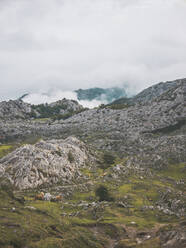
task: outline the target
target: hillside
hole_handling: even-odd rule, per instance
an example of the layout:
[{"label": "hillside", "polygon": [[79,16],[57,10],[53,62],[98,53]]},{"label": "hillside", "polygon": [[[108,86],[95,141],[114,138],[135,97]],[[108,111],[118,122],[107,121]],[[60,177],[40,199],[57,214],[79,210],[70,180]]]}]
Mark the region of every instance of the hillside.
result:
[{"label": "hillside", "polygon": [[183,84],[186,83],[186,79],[177,79],[179,80],[164,82],[164,83],[162,82],[154,85],[144,90],[138,94],[131,98],[129,98],[123,97],[112,102],[112,103],[108,105],[111,106],[117,105],[122,107],[122,105],[133,105],[137,103],[143,104],[156,99],[160,96],[167,93],[169,91],[176,89],[176,87],[178,87]]},{"label": "hillside", "polygon": [[[19,100],[21,108],[18,115],[5,115],[5,103],[1,103],[0,143],[0,247],[11,248],[17,247],[24,248],[40,247],[45,248],[57,247],[62,248],[174,248],[186,248],[186,194],[186,94],[186,80],[182,79],[155,85],[145,90],[133,98],[118,101],[96,109],[85,110],[75,102],[66,99],[46,106],[49,116],[30,116],[30,112],[40,113],[40,106],[25,105]],[[67,118],[54,118],[55,113],[64,115],[64,110],[73,114]],[[17,108],[14,102],[10,102],[12,107]],[[69,110],[74,106],[73,111]],[[68,104],[65,108],[64,103]]]}]

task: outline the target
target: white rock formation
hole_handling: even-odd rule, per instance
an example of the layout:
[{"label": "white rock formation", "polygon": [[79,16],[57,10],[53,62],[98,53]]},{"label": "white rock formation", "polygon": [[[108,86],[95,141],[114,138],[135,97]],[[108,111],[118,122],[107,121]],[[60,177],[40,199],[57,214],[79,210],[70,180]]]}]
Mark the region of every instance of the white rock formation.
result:
[{"label": "white rock formation", "polygon": [[85,144],[80,141],[74,137],[69,137],[64,140],[56,140],[44,141],[42,140],[34,145],[25,145],[17,149],[0,160],[0,170],[1,176],[8,178],[13,185],[20,189],[36,188],[37,187],[44,184],[52,184],[68,182],[74,178],[77,178],[81,175],[79,169],[85,165],[86,160],[90,157],[86,148]]}]

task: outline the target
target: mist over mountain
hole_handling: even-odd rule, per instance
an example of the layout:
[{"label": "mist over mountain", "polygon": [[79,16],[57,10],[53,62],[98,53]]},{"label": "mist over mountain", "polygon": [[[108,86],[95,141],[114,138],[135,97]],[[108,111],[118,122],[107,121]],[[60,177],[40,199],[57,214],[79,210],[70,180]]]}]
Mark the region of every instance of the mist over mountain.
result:
[{"label": "mist over mountain", "polygon": [[95,99],[101,101],[105,101],[108,103],[113,102],[111,101],[116,100],[122,97],[126,97],[127,95],[124,89],[116,87],[114,88],[110,88],[106,89],[100,88],[93,88],[84,90],[80,89],[75,91],[77,94],[78,101],[79,100],[87,100],[91,101]]},{"label": "mist over mountain", "polygon": [[25,94],[18,98],[26,102],[33,104],[50,103],[60,100],[64,98],[78,101],[81,104],[85,107],[91,108],[99,106],[101,104],[106,104],[111,103],[111,102],[120,98],[128,96],[127,95],[126,89],[117,87],[113,87],[111,88],[106,88],[108,89],[100,88],[78,89],[79,90],[71,91],[51,90],[50,92],[44,93],[37,93]]}]

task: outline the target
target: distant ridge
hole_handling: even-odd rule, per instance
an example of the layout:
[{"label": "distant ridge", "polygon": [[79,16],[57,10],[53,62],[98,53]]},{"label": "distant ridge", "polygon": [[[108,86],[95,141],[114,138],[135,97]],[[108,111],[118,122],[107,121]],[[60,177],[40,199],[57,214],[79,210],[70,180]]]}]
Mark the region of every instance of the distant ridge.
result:
[{"label": "distant ridge", "polygon": [[108,103],[109,103],[120,98],[125,97],[127,96],[126,92],[124,88],[114,87],[112,88],[105,88],[107,89],[102,88],[98,88],[82,89],[76,90],[78,100],[86,100],[90,101],[94,100],[105,101]]},{"label": "distant ridge", "polygon": [[153,85],[145,89],[138,94],[131,98],[123,97],[114,101],[108,105],[124,104],[128,104],[130,105],[138,103],[146,103],[150,101],[154,100],[170,90],[180,86],[180,85],[185,84],[186,84],[186,78],[182,78],[184,79],[178,79],[173,81],[161,82]]}]

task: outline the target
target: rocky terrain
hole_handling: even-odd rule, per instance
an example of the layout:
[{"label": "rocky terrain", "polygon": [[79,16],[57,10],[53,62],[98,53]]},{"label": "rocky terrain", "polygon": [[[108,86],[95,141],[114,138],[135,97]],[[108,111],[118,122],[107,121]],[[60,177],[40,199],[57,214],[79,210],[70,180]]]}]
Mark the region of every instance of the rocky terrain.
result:
[{"label": "rocky terrain", "polygon": [[[181,150],[185,149],[185,130],[186,108],[185,104],[186,92],[186,84],[185,80],[179,80],[175,86],[165,92],[161,95],[147,103],[143,102],[117,110],[109,107],[87,110],[78,114],[76,114],[66,120],[52,121],[47,119],[43,122],[33,120],[19,121],[20,120],[1,122],[0,125],[1,141],[6,140],[23,140],[24,138],[29,136],[42,137],[65,138],[72,134],[84,138],[84,140],[93,144],[98,148],[107,149],[111,149],[124,154],[134,154],[148,150],[152,151],[156,150],[156,147],[164,149],[168,146],[170,151],[172,146],[174,147],[174,143],[172,140],[178,141],[177,150],[181,149]],[[175,156],[177,157],[177,152],[175,152]]]},{"label": "rocky terrain", "polygon": [[7,102],[6,101],[0,102],[0,119],[3,120],[15,120],[13,121],[20,120],[29,120],[32,118],[45,118],[52,117],[61,116],[61,118],[66,115],[69,116],[82,111],[85,109],[78,102],[73,100],[69,100],[64,98],[64,99],[49,104],[45,104],[33,105],[26,103],[21,100],[11,100]]},{"label": "rocky terrain", "polygon": [[186,83],[186,79],[180,79],[173,81],[163,82],[156,84],[144,90],[132,98],[136,102],[146,102],[151,101],[162,95],[170,90],[174,89],[179,86]]},{"label": "rocky terrain", "polygon": [[32,110],[30,105],[20,100],[14,100],[16,101],[11,100],[7,102],[6,101],[0,102],[0,119],[2,120],[7,119],[11,120],[12,119],[18,119],[22,118],[22,119],[27,117],[28,118],[31,111]]},{"label": "rocky terrain", "polygon": [[182,84],[186,83],[186,79],[177,79],[179,80],[164,82],[158,83],[144,90],[138,94],[132,97],[133,98],[128,98],[124,97],[112,102],[113,106],[115,104],[127,103],[132,105],[136,103],[145,103],[153,100],[172,89],[174,89]]},{"label": "rocky terrain", "polygon": [[[0,247],[29,247],[117,248],[186,248],[186,186],[186,79],[157,84],[145,90],[133,98],[127,99],[94,109],[86,110],[73,101],[63,100],[50,105],[40,106],[25,105],[22,101],[10,101],[1,103],[0,114],[0,186]],[[65,118],[52,118],[57,114],[64,114],[64,110],[71,114]],[[97,193],[101,187],[105,190],[103,196]],[[37,199],[35,194],[43,195],[43,199]],[[11,110],[10,115],[6,107],[10,104]],[[54,202],[49,199],[61,199]],[[34,110],[36,115],[30,115]]]},{"label": "rocky terrain", "polygon": [[59,116],[63,117],[64,116],[65,118],[65,115],[69,117],[70,116],[76,113],[80,112],[84,110],[83,106],[78,103],[77,101],[73,100],[69,100],[64,98],[64,99],[49,104],[45,103],[47,104],[32,105],[32,112],[33,116],[31,117],[36,117],[43,118]]},{"label": "rocky terrain", "polygon": [[33,189],[44,184],[49,185],[60,183],[62,184],[66,183],[70,183],[74,178],[78,179],[81,175],[79,172],[80,169],[84,167],[87,160],[91,161],[91,158],[84,144],[74,137],[70,137],[65,140],[52,140],[46,142],[42,140],[33,145],[28,144],[20,147],[0,160],[0,164],[1,176],[9,180],[14,187],[18,189],[24,189],[31,188]]}]

